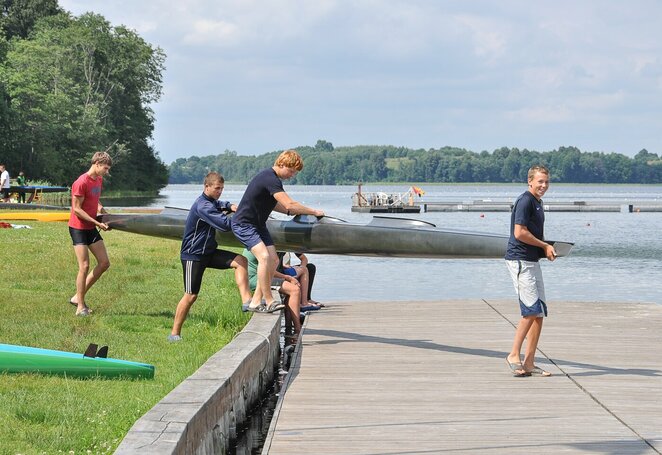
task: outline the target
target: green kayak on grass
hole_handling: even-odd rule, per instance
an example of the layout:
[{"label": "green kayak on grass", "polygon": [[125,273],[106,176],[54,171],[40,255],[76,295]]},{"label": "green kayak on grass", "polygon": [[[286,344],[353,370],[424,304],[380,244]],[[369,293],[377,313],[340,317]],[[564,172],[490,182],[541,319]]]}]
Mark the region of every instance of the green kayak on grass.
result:
[{"label": "green kayak on grass", "polygon": [[119,377],[140,378],[153,379],[155,369],[153,365],[104,357],[107,351],[107,347],[102,348],[97,351],[96,345],[91,344],[85,354],[6,344],[0,344],[0,373],[35,373],[61,375],[65,375],[69,377],[95,377],[114,378]]}]

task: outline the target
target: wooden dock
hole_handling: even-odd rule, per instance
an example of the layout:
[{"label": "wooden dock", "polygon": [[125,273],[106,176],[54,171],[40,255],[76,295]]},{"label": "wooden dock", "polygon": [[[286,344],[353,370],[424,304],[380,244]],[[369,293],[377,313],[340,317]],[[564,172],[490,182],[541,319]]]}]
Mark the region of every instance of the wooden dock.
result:
[{"label": "wooden dock", "polygon": [[335,303],[307,318],[305,331],[272,422],[262,454],[484,454],[661,454],[662,446],[662,305],[638,304],[550,302],[550,317],[545,321],[537,364],[553,372],[553,377],[513,378],[505,361],[520,313],[514,301],[483,300],[420,302]]}]

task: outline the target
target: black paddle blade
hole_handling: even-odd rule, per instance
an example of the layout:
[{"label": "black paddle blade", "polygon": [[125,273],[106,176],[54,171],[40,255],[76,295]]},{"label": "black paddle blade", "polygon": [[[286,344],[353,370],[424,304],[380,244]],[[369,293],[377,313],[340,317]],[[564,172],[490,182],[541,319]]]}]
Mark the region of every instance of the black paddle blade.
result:
[{"label": "black paddle blade", "polygon": [[83,357],[89,357],[94,358],[95,356],[96,358],[98,345],[96,344],[90,343],[83,355],[85,356]]},{"label": "black paddle blade", "polygon": [[96,357],[101,358],[107,358],[108,352],[108,346],[101,346],[103,347],[99,348],[96,354]]}]

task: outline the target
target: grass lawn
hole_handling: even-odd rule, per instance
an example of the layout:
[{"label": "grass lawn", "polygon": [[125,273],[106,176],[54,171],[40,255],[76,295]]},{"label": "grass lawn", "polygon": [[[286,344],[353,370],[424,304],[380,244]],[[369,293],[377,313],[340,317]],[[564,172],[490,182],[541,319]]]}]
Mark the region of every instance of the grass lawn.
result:
[{"label": "grass lawn", "polygon": [[15,224],[29,224],[33,229],[0,229],[0,276],[2,280],[0,331],[0,343],[22,345],[82,353],[89,343],[109,346],[109,357],[152,364],[156,367],[155,379],[79,379],[33,374],[0,374],[0,454],[65,453],[112,453],[135,421],[229,341],[248,321],[249,317],[240,311],[240,297],[231,271],[208,270],[204,277],[201,294],[182,330],[183,342],[173,344],[167,342],[176,306],[183,292],[181,264],[179,260],[180,242],[115,231],[103,234],[112,266],[87,294],[87,303],[95,311],[88,317],[75,317],[75,308],[67,302],[75,292],[76,261],[66,223],[29,222],[11,221]]}]

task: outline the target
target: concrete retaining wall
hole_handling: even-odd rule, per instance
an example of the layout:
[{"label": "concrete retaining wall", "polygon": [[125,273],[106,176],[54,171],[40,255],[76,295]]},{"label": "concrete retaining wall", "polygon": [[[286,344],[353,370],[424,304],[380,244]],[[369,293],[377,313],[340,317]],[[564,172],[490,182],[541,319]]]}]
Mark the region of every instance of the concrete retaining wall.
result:
[{"label": "concrete retaining wall", "polygon": [[272,315],[255,315],[234,340],[214,355],[192,375],[185,380],[135,423],[114,453],[121,455],[136,454],[211,454],[226,453],[230,439],[236,437],[236,426],[245,420],[247,411],[254,406],[273,380],[275,368],[279,361],[280,313]]}]

